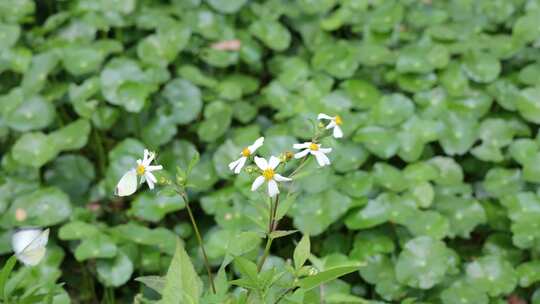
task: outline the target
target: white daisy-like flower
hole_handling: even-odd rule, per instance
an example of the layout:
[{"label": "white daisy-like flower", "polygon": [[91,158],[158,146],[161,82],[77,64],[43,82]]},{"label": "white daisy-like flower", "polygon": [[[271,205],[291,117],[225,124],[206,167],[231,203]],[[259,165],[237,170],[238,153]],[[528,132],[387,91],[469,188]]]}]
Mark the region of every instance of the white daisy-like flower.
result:
[{"label": "white daisy-like flower", "polygon": [[156,154],[145,149],[144,152],[143,159],[138,159],[136,167],[131,169],[126,173],[122,177],[118,183],[116,187],[115,194],[119,196],[128,196],[132,194],[137,190],[138,182],[138,177],[140,177],[140,184],[147,183],[150,189],[154,189],[154,185],[158,182],[156,178],[152,172],[163,169],[162,165],[151,165],[151,164]]},{"label": "white daisy-like flower", "polygon": [[20,230],[14,233],[12,237],[12,247],[17,259],[26,265],[35,266],[42,260],[46,253],[46,246],[48,241],[49,229],[43,230],[35,228],[29,228]]},{"label": "white daisy-like flower", "polygon": [[274,171],[280,162],[279,158],[271,156],[268,162],[265,158],[255,157],[254,161],[262,172],[261,176],[257,177],[254,181],[251,188],[252,191],[256,191],[265,181],[268,183],[268,196],[272,197],[276,196],[279,192],[279,190],[277,182],[291,181],[293,179],[284,177]]},{"label": "white daisy-like flower", "polygon": [[330,161],[326,154],[331,152],[333,148],[322,148],[320,144],[318,144],[311,142],[306,142],[299,144],[294,144],[292,148],[299,149],[305,149],[293,155],[297,159],[302,158],[309,154],[314,155],[318,163],[322,167],[328,165],[330,165]]},{"label": "white daisy-like flower", "polygon": [[248,158],[256,152],[256,150],[262,146],[264,142],[264,137],[260,137],[251,145],[243,149],[240,154],[242,156],[237,160],[232,162],[228,165],[230,170],[232,170],[235,174],[239,174],[244,166]]},{"label": "white daisy-like flower", "polygon": [[343,122],[342,118],[338,115],[337,115],[333,117],[326,114],[320,113],[317,118],[319,120],[330,120],[330,122],[326,127],[326,129],[332,129],[333,127],[333,135],[335,138],[339,138],[343,137],[343,132],[340,126],[344,123]]}]

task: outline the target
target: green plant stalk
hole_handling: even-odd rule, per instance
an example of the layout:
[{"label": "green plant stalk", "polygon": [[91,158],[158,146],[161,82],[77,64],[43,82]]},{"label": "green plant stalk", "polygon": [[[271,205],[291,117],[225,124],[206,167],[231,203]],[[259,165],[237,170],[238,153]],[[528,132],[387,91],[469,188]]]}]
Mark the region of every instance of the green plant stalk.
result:
[{"label": "green plant stalk", "polygon": [[[269,224],[269,228],[266,240],[265,248],[262,256],[257,265],[257,273],[260,272],[264,264],[270,253],[270,250],[273,240],[270,236],[272,232],[274,232],[277,228],[280,220],[276,220],[277,211],[279,204],[279,193],[275,200],[275,204],[270,203],[270,208],[269,217],[270,215]],[[307,163],[308,155],[301,160],[299,165],[289,176],[290,179],[299,172]],[[251,293],[251,289],[248,293],[247,298],[249,299]]]},{"label": "green plant stalk", "polygon": [[185,192],[178,192],[184,201],[188,212],[189,217],[197,239],[199,246],[201,249],[203,256],[204,263],[208,274],[209,280],[211,287],[213,293],[216,294],[216,289],[214,283],[214,281],[209,262],[206,252],[199,229],[189,204],[189,201]]}]

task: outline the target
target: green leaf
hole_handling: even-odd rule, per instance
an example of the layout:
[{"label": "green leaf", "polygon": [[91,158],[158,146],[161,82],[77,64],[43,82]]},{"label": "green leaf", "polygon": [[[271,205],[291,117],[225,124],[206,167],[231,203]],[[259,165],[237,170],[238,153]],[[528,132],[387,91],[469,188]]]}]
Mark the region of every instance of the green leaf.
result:
[{"label": "green leaf", "polygon": [[118,287],[124,285],[130,278],[132,274],[134,269],[133,264],[126,254],[120,251],[113,259],[98,259],[96,265],[97,274],[99,281],[103,283],[105,286]]},{"label": "green leaf", "polygon": [[165,277],[165,285],[163,289],[161,303],[168,304],[179,303],[198,303],[203,290],[202,284],[194,268],[189,256],[187,254],[181,242],[177,238],[175,253]]},{"label": "green leaf", "polygon": [[73,221],[64,225],[59,229],[58,233],[58,237],[63,240],[78,240],[90,238],[99,233],[99,229],[94,225],[80,221]]},{"label": "green leaf", "polygon": [[444,290],[441,294],[441,299],[444,304],[464,303],[468,303],[489,304],[489,298],[485,293],[478,290],[473,286],[468,285],[464,282],[459,281],[448,288]]},{"label": "green leaf", "polygon": [[304,234],[302,238],[296,247],[293,254],[295,269],[300,269],[305,263],[309,257],[310,255],[310,242],[309,235],[305,234]]},{"label": "green leaf", "polygon": [[[43,188],[27,193],[20,195],[16,198],[2,217],[2,221],[12,226],[32,226],[43,227],[52,226],[66,220],[72,214],[72,207],[69,197],[59,189],[54,187]],[[16,210],[23,210],[27,216],[23,219],[17,217],[17,213],[22,212]]]},{"label": "green leaf", "polygon": [[15,90],[1,98],[0,97],[0,102],[6,102],[6,106],[2,111],[5,118],[5,122],[7,126],[15,130],[23,132],[34,130],[39,130],[44,128],[51,124],[55,117],[54,105],[50,102],[46,101],[43,97],[36,95],[29,98],[25,98],[20,90]]},{"label": "green leaf", "polygon": [[269,236],[271,239],[275,239],[287,236],[295,233],[299,231],[297,230],[278,230],[271,232]]},{"label": "green leaf", "polygon": [[99,258],[112,258],[116,256],[118,251],[115,241],[105,234],[99,233],[83,239],[79,245],[75,250],[75,258],[79,261],[83,261],[88,259]]},{"label": "green leaf", "polygon": [[166,280],[165,277],[157,276],[143,276],[135,278],[135,281],[138,281],[144,284],[148,287],[155,291],[159,294],[161,295],[166,284]]},{"label": "green leaf", "polygon": [[259,39],[268,47],[276,51],[282,51],[288,48],[291,40],[291,35],[287,28],[277,21],[263,19],[256,21],[250,25],[249,30],[252,35]]},{"label": "green leaf", "polygon": [[501,71],[501,65],[499,61],[493,56],[487,53],[469,53],[465,58],[463,67],[465,72],[470,79],[476,82],[483,83],[488,83],[494,81],[499,75]]},{"label": "green leaf", "polygon": [[32,133],[26,133],[19,138],[13,147],[12,154],[14,159],[21,164],[38,168],[56,157],[59,151],[57,147],[50,144],[49,139],[51,138],[40,132],[34,132]]},{"label": "green leaf", "polygon": [[518,282],[518,275],[510,263],[499,256],[484,256],[470,263],[466,267],[467,278],[472,286],[480,290],[487,292],[490,296],[495,297],[501,295],[510,293],[514,289]]},{"label": "green leaf", "polygon": [[0,272],[0,298],[1,300],[5,300],[5,287],[9,277],[17,261],[16,255],[12,255],[5,263]]},{"label": "green leaf", "polygon": [[230,14],[237,12],[247,1],[248,0],[207,0],[208,3],[212,8],[221,13]]},{"label": "green leaf", "polygon": [[49,139],[56,148],[63,151],[70,150],[75,150],[80,149],[86,145],[91,129],[89,121],[85,119],[80,119],[75,121],[56,131],[49,134]]},{"label": "green leaf", "polygon": [[540,270],[539,272],[540,262],[538,261],[531,261],[522,264],[518,266],[516,270],[519,277],[519,285],[522,287],[528,287],[535,283],[535,282],[540,281]]},{"label": "green leaf", "polygon": [[185,208],[185,202],[178,196],[167,196],[154,193],[142,193],[133,201],[131,207],[128,212],[131,215],[144,220],[154,222],[158,222],[164,218],[168,214]]},{"label": "green leaf", "polygon": [[307,291],[345,275],[358,270],[363,264],[358,263],[352,265],[346,266],[334,267],[318,273],[317,274],[300,279],[299,283],[298,283],[301,288]]},{"label": "green leaf", "polygon": [[414,288],[429,289],[442,281],[449,267],[449,261],[451,257],[449,250],[444,243],[425,236],[421,236],[411,240],[406,243],[403,250],[399,256],[395,268],[397,280],[402,283]]}]

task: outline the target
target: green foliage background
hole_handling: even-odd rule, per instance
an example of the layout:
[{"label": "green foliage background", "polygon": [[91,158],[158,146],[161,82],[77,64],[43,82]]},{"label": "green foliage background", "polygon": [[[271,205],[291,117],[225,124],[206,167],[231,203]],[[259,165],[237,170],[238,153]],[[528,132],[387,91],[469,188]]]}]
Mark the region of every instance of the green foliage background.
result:
[{"label": "green foliage background", "polygon": [[[319,112],[343,116],[345,140],[324,142],[334,148],[331,168],[309,167],[295,187],[300,193],[288,212],[281,229],[297,229],[312,236],[311,251],[329,266],[354,258],[368,263],[357,272],[327,284],[324,293],[314,292],[304,303],[317,303],[322,294],[337,303],[347,303],[342,296],[352,294],[373,300],[409,303],[505,303],[509,295],[540,304],[540,192],[540,140],[537,126],[540,122],[540,0],[278,0],[260,1],[238,0],[86,0],[60,1],[0,0],[0,254],[10,254],[10,235],[17,226],[52,226],[47,260],[36,268],[20,268],[16,273],[20,294],[39,282],[66,282],[64,288],[77,301],[93,301],[111,287],[118,301],[130,302],[137,292],[149,292],[131,279],[139,275],[164,274],[174,252],[176,234],[183,239],[197,271],[203,275],[202,261],[180,199],[144,190],[131,199],[114,198],[113,190],[120,177],[140,157],[145,146],[158,152],[158,162],[174,173],[175,166],[186,166],[197,151],[202,155],[192,181],[198,188],[191,193],[212,263],[217,267],[226,254],[257,255],[265,223],[260,215],[262,195],[248,191],[251,179],[246,173],[235,178],[226,167],[244,146],[263,134],[266,139],[261,155],[276,155],[309,138],[311,122]],[[293,255],[295,235],[276,241],[271,262],[278,266]],[[211,47],[214,42],[239,38],[239,51],[221,51]],[[69,303],[66,293],[56,296],[53,303]],[[26,211],[25,219],[15,217],[18,209]]]}]

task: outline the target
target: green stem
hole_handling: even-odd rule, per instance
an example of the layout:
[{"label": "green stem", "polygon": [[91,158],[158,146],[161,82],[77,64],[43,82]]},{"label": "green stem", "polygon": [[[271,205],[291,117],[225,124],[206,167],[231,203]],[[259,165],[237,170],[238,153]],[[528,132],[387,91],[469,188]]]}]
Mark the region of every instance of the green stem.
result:
[{"label": "green stem", "polygon": [[265,261],[269,255],[270,251],[270,249],[273,239],[272,239],[269,234],[267,237],[267,241],[265,247],[263,255],[257,265],[257,272],[260,272],[263,266]]},{"label": "green stem", "polygon": [[277,209],[279,201],[279,195],[278,193],[275,200],[275,204],[271,201],[270,208],[270,214],[269,212],[270,217],[269,232],[268,230],[267,240],[264,251],[263,255],[260,260],[257,266],[257,270],[259,273],[263,266],[265,261],[268,257],[270,252],[270,248],[273,240],[271,237],[271,233],[277,228],[277,224],[276,219]]},{"label": "green stem", "polygon": [[216,294],[216,290],[209,262],[204,245],[203,246],[203,241],[191,209],[190,207],[188,198],[185,192],[177,192],[182,198],[184,200],[189,217],[197,239],[198,243],[203,255],[204,263],[208,274],[209,280],[211,287],[213,293]]},{"label": "green stem", "polygon": [[287,294],[295,289],[294,287],[290,288],[289,288],[282,293],[276,300],[274,304],[278,304]]},{"label": "green stem", "polygon": [[275,205],[274,205],[272,217],[273,221],[272,222],[271,229],[270,233],[276,230],[277,228],[278,220],[276,220],[277,211],[279,204],[279,193],[276,197]]}]

